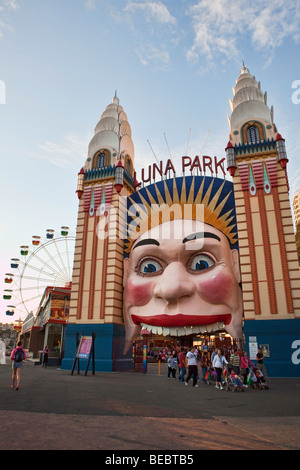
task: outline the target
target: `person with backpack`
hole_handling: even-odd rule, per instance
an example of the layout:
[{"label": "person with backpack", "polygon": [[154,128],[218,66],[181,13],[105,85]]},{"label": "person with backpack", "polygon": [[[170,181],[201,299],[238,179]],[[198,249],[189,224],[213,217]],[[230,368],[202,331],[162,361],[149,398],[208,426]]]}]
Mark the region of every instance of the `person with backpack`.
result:
[{"label": "person with backpack", "polygon": [[20,340],[17,344],[17,347],[12,351],[11,358],[12,362],[13,360],[12,367],[12,383],[11,388],[16,389],[14,390],[18,391],[21,377],[21,371],[23,362],[26,358],[26,353],[24,349],[22,348],[22,344]]}]

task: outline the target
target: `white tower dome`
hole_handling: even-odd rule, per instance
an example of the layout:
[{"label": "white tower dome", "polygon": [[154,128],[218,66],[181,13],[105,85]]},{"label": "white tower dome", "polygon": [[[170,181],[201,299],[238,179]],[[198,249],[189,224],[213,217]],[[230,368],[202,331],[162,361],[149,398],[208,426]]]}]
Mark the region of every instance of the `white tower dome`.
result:
[{"label": "white tower dome", "polygon": [[89,144],[87,158],[85,166],[85,170],[90,170],[101,167],[116,166],[120,159],[124,167],[131,175],[133,174],[134,152],[134,147],[131,135],[131,128],[122,106],[119,105],[119,100],[116,93],[111,102],[102,114],[94,130],[94,135]]},{"label": "white tower dome", "polygon": [[273,121],[273,107],[269,108],[267,104],[267,93],[262,92],[260,84],[250,72],[248,68],[243,65],[236,83],[235,87],[233,87],[233,99],[229,99],[232,112],[230,117],[228,116],[230,127],[231,141],[234,145],[243,142],[242,131],[244,125],[254,120],[261,124],[261,131],[260,140],[276,137],[277,131]]}]

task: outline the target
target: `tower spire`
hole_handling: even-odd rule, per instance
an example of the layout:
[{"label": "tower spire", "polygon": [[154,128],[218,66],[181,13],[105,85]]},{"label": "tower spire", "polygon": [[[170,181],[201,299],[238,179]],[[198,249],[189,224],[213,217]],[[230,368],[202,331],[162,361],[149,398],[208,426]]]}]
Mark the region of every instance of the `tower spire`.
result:
[{"label": "tower spire", "polygon": [[266,93],[264,94],[261,89],[260,85],[245,65],[244,60],[242,62],[243,66],[237,79],[236,84],[233,88],[234,97],[230,100],[231,112],[231,116],[228,116],[230,127],[230,139],[233,145],[236,144],[245,143],[245,138],[241,135],[241,130],[245,125],[248,122],[256,120],[262,123],[265,129],[265,134],[261,133],[261,141],[264,137],[276,140],[277,130],[273,122],[272,109],[269,108],[266,102]]},{"label": "tower spire", "polygon": [[[94,135],[89,143],[87,159],[85,163],[85,171],[94,170],[97,168],[105,169],[116,166],[121,158],[124,166],[132,179],[134,172],[134,147],[132,139],[131,127],[126,114],[123,108],[120,104],[117,94],[117,89],[115,89],[115,93],[110,104],[107,105],[98,122],[94,130]],[[127,161],[127,167],[125,164]]]}]

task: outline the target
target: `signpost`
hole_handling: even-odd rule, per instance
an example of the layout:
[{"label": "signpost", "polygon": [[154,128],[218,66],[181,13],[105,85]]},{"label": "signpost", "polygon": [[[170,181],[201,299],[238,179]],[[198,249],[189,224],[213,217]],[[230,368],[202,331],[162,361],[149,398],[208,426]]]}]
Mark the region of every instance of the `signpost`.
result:
[{"label": "signpost", "polygon": [[146,373],[147,371],[147,344],[145,339],[141,340],[137,340],[135,341],[134,350],[134,372],[141,372]]},{"label": "signpost", "polygon": [[249,354],[250,360],[256,360],[256,356],[258,351],[258,347],[257,338],[253,336],[254,337],[250,336],[252,337],[249,337]]},{"label": "signpost", "polygon": [[82,335],[77,345],[77,351],[74,360],[71,372],[72,376],[77,362],[78,374],[80,373],[80,359],[88,360],[87,361],[85,372],[86,377],[89,366],[91,357],[92,357],[92,372],[94,376],[95,374],[95,333],[92,333],[92,336],[86,336]]}]

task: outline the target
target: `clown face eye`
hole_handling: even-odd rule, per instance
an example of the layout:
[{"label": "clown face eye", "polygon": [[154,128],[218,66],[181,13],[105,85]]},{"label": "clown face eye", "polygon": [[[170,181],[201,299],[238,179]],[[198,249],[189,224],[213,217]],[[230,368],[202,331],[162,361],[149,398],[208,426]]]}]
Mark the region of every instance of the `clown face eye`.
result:
[{"label": "clown face eye", "polygon": [[163,268],[159,262],[157,260],[153,259],[143,259],[139,264],[137,268],[137,272],[140,274],[145,275],[154,275],[161,272]]},{"label": "clown face eye", "polygon": [[213,259],[209,256],[204,254],[196,254],[192,259],[188,267],[189,271],[195,272],[195,273],[206,270],[207,269],[215,265],[215,263]]}]

